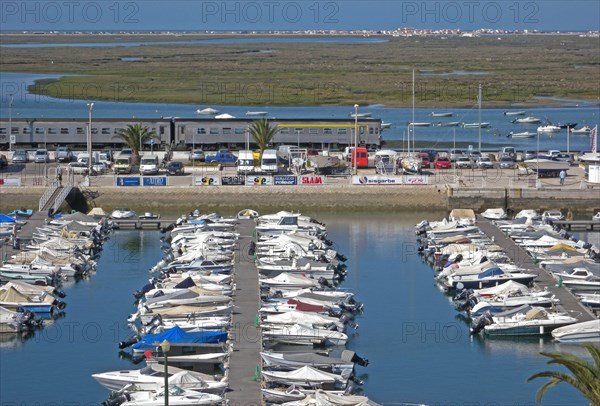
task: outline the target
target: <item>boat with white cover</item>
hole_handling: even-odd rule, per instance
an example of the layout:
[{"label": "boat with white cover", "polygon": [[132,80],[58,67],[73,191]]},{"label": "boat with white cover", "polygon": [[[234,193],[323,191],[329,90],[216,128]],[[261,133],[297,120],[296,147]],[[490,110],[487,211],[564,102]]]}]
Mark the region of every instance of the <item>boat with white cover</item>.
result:
[{"label": "boat with white cover", "polygon": [[580,343],[587,342],[600,344],[600,320],[592,320],[590,321],[576,323],[558,328],[552,331],[553,338],[558,341],[564,343]]},{"label": "boat with white cover", "polygon": [[348,379],[340,375],[324,372],[310,366],[305,366],[292,371],[269,371],[263,370],[261,374],[265,382],[272,382],[290,386],[292,384],[303,387],[330,389],[343,389],[346,387]]}]

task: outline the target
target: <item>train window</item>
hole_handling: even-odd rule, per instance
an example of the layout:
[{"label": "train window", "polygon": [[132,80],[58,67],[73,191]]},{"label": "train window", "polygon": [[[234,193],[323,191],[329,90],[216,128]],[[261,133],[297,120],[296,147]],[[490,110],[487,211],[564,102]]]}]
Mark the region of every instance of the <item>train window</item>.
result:
[{"label": "train window", "polygon": [[309,128],[309,134],[318,134],[318,128]]},{"label": "train window", "polygon": [[359,132],[360,134],[364,134],[365,132],[365,128],[363,127],[361,127]]},{"label": "train window", "polygon": [[0,129],[0,134],[5,134],[3,135],[7,134],[7,128],[3,128],[5,127],[1,128]]},{"label": "train window", "polygon": [[98,128],[92,128],[91,133],[92,134],[98,134]]},{"label": "train window", "polygon": [[19,130],[18,127],[11,127],[11,134],[19,134]]},{"label": "train window", "polygon": [[111,134],[111,132],[110,128],[102,128],[102,134],[109,135]]},{"label": "train window", "polygon": [[232,133],[231,130],[231,128],[223,128],[223,134],[227,134],[228,135]]},{"label": "train window", "polygon": [[35,127],[35,134],[44,134],[44,128],[37,127],[36,129]]},{"label": "train window", "polygon": [[234,133],[240,135],[240,134],[244,134],[245,132],[244,128],[239,127],[235,127],[237,128],[234,128]]},{"label": "train window", "polygon": [[57,134],[57,129],[55,128],[48,128],[47,131],[48,134]]},{"label": "train window", "polygon": [[206,134],[206,129],[204,128],[198,128],[198,134]]},{"label": "train window", "polygon": [[299,133],[304,133],[304,128],[296,128],[294,131],[294,133],[298,134]]},{"label": "train window", "polygon": [[23,134],[31,134],[31,128],[27,127],[24,127],[23,130]]},{"label": "train window", "polygon": [[331,128],[324,128],[324,134],[331,135],[333,132]]},{"label": "train window", "polygon": [[369,127],[369,134],[373,134],[374,132],[374,131],[373,127]]},{"label": "train window", "polygon": [[63,134],[69,134],[69,129],[67,128],[61,128],[60,133]]},{"label": "train window", "polygon": [[114,128],[113,133],[116,135],[120,133],[123,129],[124,128]]},{"label": "train window", "polygon": [[290,132],[290,128],[286,127],[284,127],[280,129],[280,134],[289,134]]},{"label": "train window", "polygon": [[339,135],[346,135],[347,133],[347,129],[345,128],[338,128],[337,133]]},{"label": "train window", "polygon": [[80,127],[77,127],[76,129],[76,133],[77,135],[81,135],[84,134],[84,128]]},{"label": "train window", "polygon": [[219,128],[210,128],[210,134],[213,135],[218,135],[219,133]]}]

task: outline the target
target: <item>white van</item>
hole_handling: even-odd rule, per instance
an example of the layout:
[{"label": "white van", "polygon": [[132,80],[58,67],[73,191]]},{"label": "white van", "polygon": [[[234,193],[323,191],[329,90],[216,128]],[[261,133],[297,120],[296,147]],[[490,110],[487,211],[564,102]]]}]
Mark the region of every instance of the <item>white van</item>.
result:
[{"label": "white van", "polygon": [[264,150],[262,155],[261,162],[261,172],[268,173],[278,173],[279,167],[278,169],[277,152],[278,151],[270,149],[272,150]]},{"label": "white van", "polygon": [[159,160],[157,155],[145,155],[141,158],[139,170],[140,174],[145,175],[154,175],[158,173]]},{"label": "white van", "polygon": [[255,171],[254,159],[253,155],[253,151],[249,150],[242,150],[238,152],[237,169],[237,173],[242,174],[251,173]]}]

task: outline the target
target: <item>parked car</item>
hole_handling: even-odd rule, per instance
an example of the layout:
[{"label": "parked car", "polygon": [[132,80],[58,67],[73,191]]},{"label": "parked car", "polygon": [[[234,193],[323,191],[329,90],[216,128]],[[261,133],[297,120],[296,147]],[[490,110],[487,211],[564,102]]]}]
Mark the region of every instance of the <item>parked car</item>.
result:
[{"label": "parked car", "polygon": [[480,151],[476,150],[468,150],[468,155],[472,162],[476,162],[482,155]]},{"label": "parked car", "polygon": [[464,155],[462,156],[458,156],[455,161],[455,166],[458,168],[468,169],[473,167],[473,164],[470,157]]},{"label": "parked car", "polygon": [[49,156],[47,149],[37,149],[35,152],[34,158],[34,162],[37,163],[47,163],[50,161]]},{"label": "parked car", "polygon": [[438,156],[435,161],[434,165],[436,169],[450,169],[452,165],[450,159],[446,156]]},{"label": "parked car", "polygon": [[5,155],[0,154],[0,169],[8,166],[8,161]]},{"label": "parked car", "polygon": [[481,169],[490,169],[494,167],[493,161],[487,156],[481,156],[476,162],[476,166]]},{"label": "parked car", "polygon": [[432,149],[423,149],[425,150],[421,150],[420,153],[424,153],[427,154],[429,159],[430,163],[434,162],[436,157],[438,154],[438,152],[436,150]]},{"label": "parked car", "polygon": [[516,164],[512,157],[505,155],[500,158],[499,163],[499,167],[505,169],[512,169],[516,167]]},{"label": "parked car", "polygon": [[205,154],[203,150],[201,149],[193,149],[189,154],[189,160],[192,161],[197,161],[204,162],[205,160]]},{"label": "parked car", "polygon": [[26,163],[30,160],[28,158],[28,154],[26,150],[19,149],[14,151],[12,158],[12,163]]},{"label": "parked car", "polygon": [[573,163],[573,158],[571,154],[565,153],[558,153],[553,156],[556,160],[568,162],[571,166]]},{"label": "parked car", "polygon": [[75,157],[72,151],[69,147],[63,146],[57,148],[55,154],[55,158],[57,162],[71,162],[74,158]]},{"label": "parked car", "polygon": [[451,149],[449,153],[449,157],[450,161],[454,162],[456,161],[458,157],[462,156],[465,154],[463,150],[459,149]]},{"label": "parked car", "polygon": [[524,151],[523,160],[525,160],[534,159],[537,155],[536,151],[526,150],[528,151]]},{"label": "parked car", "polygon": [[180,161],[169,161],[165,167],[166,173],[168,175],[183,175],[185,172],[184,166],[182,162]]},{"label": "parked car", "polygon": [[119,154],[120,157],[131,157],[133,154],[133,150],[130,148],[122,148],[122,149]]},{"label": "parked car", "polygon": [[218,151],[213,155],[209,155],[205,156],[206,162],[217,163],[223,165],[235,165],[237,161],[237,157],[228,150],[226,149],[222,149]]},{"label": "parked car", "polygon": [[416,155],[421,159],[421,167],[424,168],[429,168],[431,167],[431,163],[429,155],[427,152],[420,152]]},{"label": "parked car", "polygon": [[[68,164],[69,170],[75,174],[79,174],[86,175],[88,172],[88,162],[78,161],[76,162],[72,162]],[[106,164],[99,162],[92,162],[92,175],[104,174],[107,170]]]}]

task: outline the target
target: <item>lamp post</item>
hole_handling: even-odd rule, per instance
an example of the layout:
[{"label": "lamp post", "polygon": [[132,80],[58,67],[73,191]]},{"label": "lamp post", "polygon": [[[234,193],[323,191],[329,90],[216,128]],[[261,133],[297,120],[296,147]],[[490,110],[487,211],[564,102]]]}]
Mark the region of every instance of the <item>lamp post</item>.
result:
[{"label": "lamp post", "polygon": [[354,133],[355,133],[353,156],[354,154],[354,167],[353,171],[356,176],[357,174],[357,160],[358,156],[357,156],[358,134],[358,109],[359,105],[355,103],[354,107],[355,111],[354,115],[355,121],[355,128]]},{"label": "lamp post", "polygon": [[169,394],[168,389],[168,359],[167,354],[170,349],[170,343],[169,341],[165,339],[160,344],[164,357],[164,405],[167,406],[169,405],[168,398]]},{"label": "lamp post", "polygon": [[88,179],[92,180],[91,179],[92,167],[92,114],[94,103],[90,102],[91,103],[87,103],[88,113],[88,137],[87,141],[88,163]]},{"label": "lamp post", "polygon": [[296,130],[297,134],[297,146],[299,150],[300,147],[300,133],[299,129]]},{"label": "lamp post", "polygon": [[12,152],[12,110],[13,98],[13,94],[9,94],[9,123],[8,127],[9,145],[9,151]]},{"label": "lamp post", "polygon": [[478,91],[478,151],[481,152],[481,113],[482,93],[482,86],[483,85],[479,84]]}]

